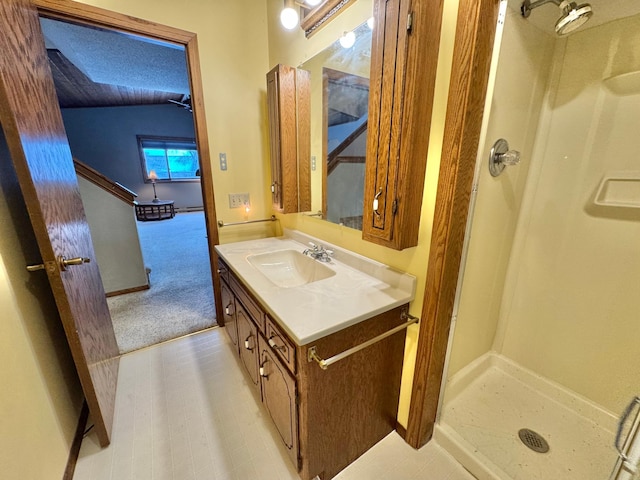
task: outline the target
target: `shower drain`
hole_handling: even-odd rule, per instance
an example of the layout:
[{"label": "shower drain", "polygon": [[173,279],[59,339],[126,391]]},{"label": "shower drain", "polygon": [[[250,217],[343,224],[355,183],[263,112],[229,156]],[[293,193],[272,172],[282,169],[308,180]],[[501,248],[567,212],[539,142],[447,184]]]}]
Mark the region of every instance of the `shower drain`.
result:
[{"label": "shower drain", "polygon": [[549,451],[549,444],[541,435],[534,431],[529,429],[524,428],[518,431],[518,435],[523,444],[532,450],[539,453],[545,453]]}]

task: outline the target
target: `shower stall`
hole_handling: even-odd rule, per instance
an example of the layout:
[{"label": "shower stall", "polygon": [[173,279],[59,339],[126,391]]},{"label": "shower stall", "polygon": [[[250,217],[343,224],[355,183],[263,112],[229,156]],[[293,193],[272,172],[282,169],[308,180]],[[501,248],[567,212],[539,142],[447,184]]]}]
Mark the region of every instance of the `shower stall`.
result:
[{"label": "shower stall", "polygon": [[[522,0],[502,4],[468,223],[463,269],[451,330],[445,380],[434,437],[479,479],[517,479],[608,480],[619,456],[614,444],[619,420],[628,403],[640,393],[640,84],[640,5],[636,0],[592,0],[588,6],[556,1],[527,2],[528,16]],[[498,139],[506,139],[510,149],[520,151],[520,163],[512,162],[496,177],[489,172],[489,154]],[[573,5],[589,20],[577,29],[556,26]]]}]

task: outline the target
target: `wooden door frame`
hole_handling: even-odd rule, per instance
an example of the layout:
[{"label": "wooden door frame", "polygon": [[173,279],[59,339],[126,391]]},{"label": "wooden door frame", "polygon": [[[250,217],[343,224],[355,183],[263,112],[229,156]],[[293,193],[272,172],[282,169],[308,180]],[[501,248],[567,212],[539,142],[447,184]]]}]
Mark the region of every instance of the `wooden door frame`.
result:
[{"label": "wooden door frame", "polygon": [[201,177],[200,177],[206,227],[215,305],[216,309],[216,321],[220,326],[224,326],[220,293],[220,282],[217,264],[217,254],[214,247],[219,244],[219,239],[215,206],[211,160],[205,116],[201,72],[196,34],[191,32],[133,17],[71,0],[30,0],[37,7],[39,14],[50,18],[148,37],[184,46],[187,60],[187,69],[189,77],[196,142],[198,148]]},{"label": "wooden door frame", "polygon": [[460,0],[457,23],[441,160],[423,306],[422,310],[408,423],[405,440],[416,449],[431,439],[435,425],[455,296],[456,292],[474,171],[478,148],[499,9],[499,0]]}]

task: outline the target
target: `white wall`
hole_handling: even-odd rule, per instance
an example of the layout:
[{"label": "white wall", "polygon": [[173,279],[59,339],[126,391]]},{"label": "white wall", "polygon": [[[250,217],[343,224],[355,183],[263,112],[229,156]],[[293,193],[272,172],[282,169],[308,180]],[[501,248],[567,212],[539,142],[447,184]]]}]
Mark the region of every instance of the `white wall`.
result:
[{"label": "white wall", "polygon": [[[151,183],[144,183],[143,174],[136,135],[161,136],[191,138],[195,137],[192,115],[187,111],[173,104],[123,107],[82,108],[64,109],[62,113],[72,153],[76,158],[138,194],[137,201],[150,201],[154,197]],[[200,181],[184,182],[156,183],[158,198],[174,201],[177,208],[194,207],[203,207]]]},{"label": "white wall", "polygon": [[640,15],[576,33],[568,38],[565,49],[558,43],[559,59],[564,54],[557,84],[543,114],[544,122],[548,127],[548,138],[539,138],[535,150],[535,160],[539,165],[528,186],[528,204],[518,234],[521,241],[514,255],[514,267],[506,281],[511,289],[502,320],[503,338],[497,337],[497,346],[507,355],[525,366],[562,384],[616,413],[620,413],[628,401],[640,392],[640,356],[637,349],[640,344],[640,217],[638,209],[593,206],[594,195],[601,178],[609,171],[634,172],[640,181],[639,136],[640,90],[625,96],[614,95],[603,84],[602,80],[614,75],[640,70],[640,58],[637,47],[640,41]]},{"label": "white wall", "polygon": [[[520,17],[517,4],[507,10],[498,58],[488,90],[490,104],[485,111],[489,112],[479,150],[479,185],[459,310],[449,370],[450,376],[476,358],[492,349],[497,328],[504,282],[527,176],[533,162],[532,154],[537,125],[547,84],[553,51],[554,39]],[[507,139],[510,148],[522,152],[521,165],[509,167],[498,177],[492,177],[488,169],[488,156],[493,143],[500,138]]]},{"label": "white wall", "polygon": [[78,176],[78,181],[83,204],[90,229],[97,261],[99,266],[103,284],[106,293],[110,293],[149,285],[140,244],[135,216],[134,207],[121,200],[85,179]]},{"label": "white wall", "polygon": [[[631,397],[638,394],[640,367],[638,314],[640,307],[640,209],[594,206],[594,195],[602,177],[609,171],[638,171],[640,92],[624,96],[615,95],[603,86],[603,78],[640,69],[640,55],[636,52],[640,36],[640,16],[577,32],[566,39],[551,40],[544,34],[522,20],[514,9],[507,18],[486,141],[480,158],[483,163],[466,272],[450,365],[450,375],[491,348],[618,414]],[[486,149],[500,136],[508,139],[512,147],[523,151],[523,165],[512,167],[495,180],[486,173]],[[540,89],[549,79],[544,99]]]}]

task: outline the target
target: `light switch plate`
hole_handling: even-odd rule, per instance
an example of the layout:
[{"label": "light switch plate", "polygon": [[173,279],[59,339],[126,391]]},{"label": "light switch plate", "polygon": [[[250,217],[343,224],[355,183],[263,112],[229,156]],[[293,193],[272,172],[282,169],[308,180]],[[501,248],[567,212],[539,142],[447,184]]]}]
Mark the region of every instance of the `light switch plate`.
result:
[{"label": "light switch plate", "polygon": [[227,158],[226,153],[220,153],[219,156],[220,166],[220,170],[225,171],[227,170]]},{"label": "light switch plate", "polygon": [[314,171],[316,170],[316,156],[311,156],[311,170]]}]

